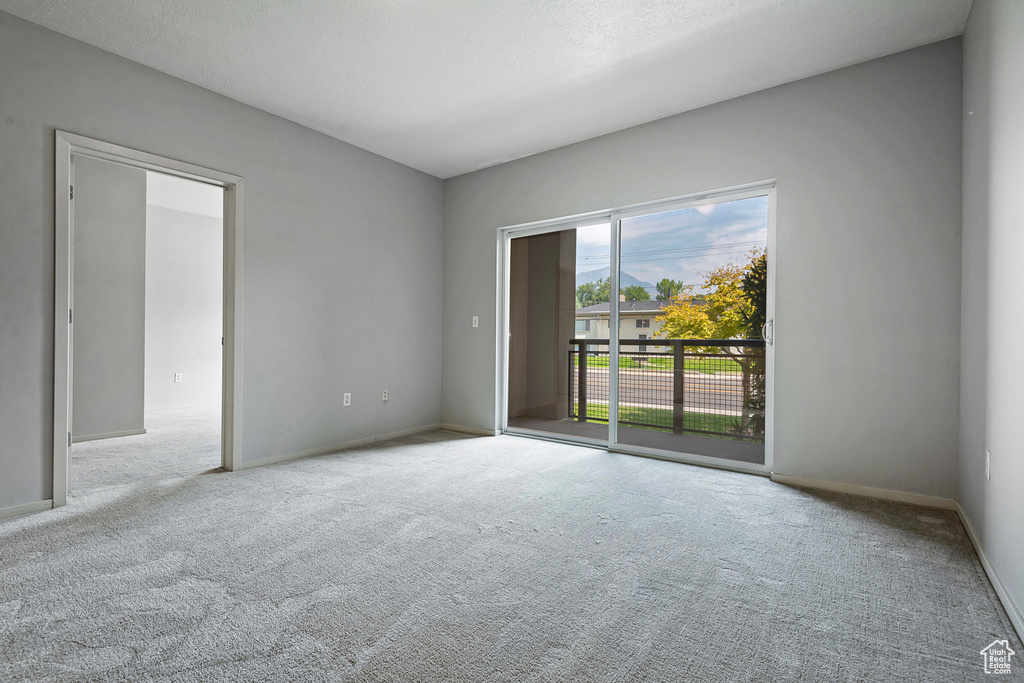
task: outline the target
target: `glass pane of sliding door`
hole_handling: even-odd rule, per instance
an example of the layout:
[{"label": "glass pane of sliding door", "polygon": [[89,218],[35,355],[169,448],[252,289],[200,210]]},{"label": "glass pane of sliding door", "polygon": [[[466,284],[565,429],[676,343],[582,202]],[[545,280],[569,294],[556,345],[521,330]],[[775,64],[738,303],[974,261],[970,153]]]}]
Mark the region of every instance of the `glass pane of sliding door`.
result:
[{"label": "glass pane of sliding door", "polygon": [[761,330],[766,321],[768,196],[756,196],[622,218],[620,228],[618,331],[619,335],[617,444],[643,449],[704,456],[757,465],[765,464],[766,352]]},{"label": "glass pane of sliding door", "polygon": [[[610,224],[605,222],[514,238],[509,241],[508,286],[508,336],[507,425],[514,430],[525,430],[572,439],[608,442],[608,356]],[[577,298],[582,291],[584,300]]]}]

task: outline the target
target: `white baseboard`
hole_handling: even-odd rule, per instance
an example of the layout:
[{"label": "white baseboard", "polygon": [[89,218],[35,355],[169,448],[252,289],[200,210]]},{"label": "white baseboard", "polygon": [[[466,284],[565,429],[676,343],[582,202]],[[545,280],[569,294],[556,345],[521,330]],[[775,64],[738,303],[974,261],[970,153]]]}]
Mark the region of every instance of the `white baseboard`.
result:
[{"label": "white baseboard", "polygon": [[982,566],[1018,635],[1019,639],[1024,640],[1024,618],[1020,610],[1007,590],[987,557],[971,522],[963,508],[957,502],[956,511],[981,562]]},{"label": "white baseboard", "polygon": [[500,433],[495,430],[490,430],[446,423],[443,423],[438,426],[441,429],[475,435],[486,436],[496,436]]},{"label": "white baseboard", "polygon": [[440,424],[430,424],[371,437],[353,440],[325,448],[312,449],[294,453],[274,456],[251,462],[243,462],[239,469],[244,470],[310,457],[330,454],[358,447],[395,439],[440,428]]},{"label": "white baseboard", "polygon": [[375,438],[375,441],[385,441],[390,440],[434,430],[440,429],[441,425],[437,423],[398,431],[382,435]]},{"label": "white baseboard", "polygon": [[147,429],[143,428],[142,429],[130,430],[90,435],[78,436],[74,436],[72,440],[73,443],[77,443],[105,439],[106,439],[145,434]]},{"label": "white baseboard", "polygon": [[53,508],[53,503],[52,499],[39,501],[0,509],[0,519],[40,511],[48,510]]},{"label": "white baseboard", "polygon": [[953,499],[868,487],[830,482],[772,473],[770,477],[772,481],[782,484],[800,487],[825,490],[861,496],[914,504],[929,507],[951,510],[957,510],[957,502]]}]

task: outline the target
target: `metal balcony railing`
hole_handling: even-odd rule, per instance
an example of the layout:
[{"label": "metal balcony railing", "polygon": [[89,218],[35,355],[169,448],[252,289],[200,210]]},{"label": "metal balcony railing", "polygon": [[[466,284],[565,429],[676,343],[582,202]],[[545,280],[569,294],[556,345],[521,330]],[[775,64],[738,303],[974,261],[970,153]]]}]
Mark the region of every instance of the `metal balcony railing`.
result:
[{"label": "metal balcony railing", "polygon": [[[764,340],[624,339],[619,342],[618,396],[619,424],[680,434],[693,433],[752,442],[764,442],[765,377],[765,344]],[[571,339],[569,354],[569,416],[579,421],[607,422],[609,418],[609,339]]]}]

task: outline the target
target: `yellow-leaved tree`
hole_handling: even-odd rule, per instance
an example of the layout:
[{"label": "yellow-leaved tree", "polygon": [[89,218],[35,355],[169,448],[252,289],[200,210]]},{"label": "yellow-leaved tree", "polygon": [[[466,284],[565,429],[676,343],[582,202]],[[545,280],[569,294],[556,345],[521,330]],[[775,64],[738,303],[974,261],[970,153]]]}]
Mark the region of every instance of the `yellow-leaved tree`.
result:
[{"label": "yellow-leaved tree", "polygon": [[[707,340],[736,340],[756,338],[764,321],[764,277],[767,265],[766,255],[764,249],[753,249],[746,264],[724,264],[706,274],[703,288],[709,292],[701,297],[694,296],[692,286],[686,287],[672,299],[672,303],[664,308],[657,320],[663,324],[655,336],[666,339]],[[764,354],[738,342],[736,346],[687,346],[688,353],[705,354],[724,354],[736,362],[742,373],[744,409],[736,432],[747,435],[763,435],[764,423]]]}]

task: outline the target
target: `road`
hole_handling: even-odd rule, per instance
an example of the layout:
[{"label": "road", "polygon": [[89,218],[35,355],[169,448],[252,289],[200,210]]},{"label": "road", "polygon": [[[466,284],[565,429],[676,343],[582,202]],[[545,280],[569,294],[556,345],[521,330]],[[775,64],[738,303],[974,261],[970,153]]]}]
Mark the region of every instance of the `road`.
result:
[{"label": "road", "polygon": [[[742,374],[737,372],[709,374],[689,371],[684,373],[684,405],[687,410],[707,413],[737,415],[742,411],[743,399]],[[623,406],[649,407],[671,409],[673,405],[673,373],[667,371],[631,370],[620,371],[619,392],[619,404]],[[587,397],[589,401],[608,403],[608,368],[587,368]],[[573,368],[573,382],[578,382],[578,368]]]}]

